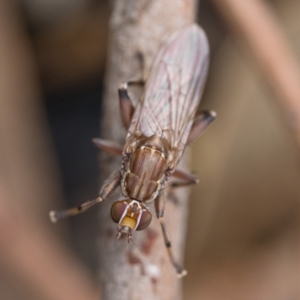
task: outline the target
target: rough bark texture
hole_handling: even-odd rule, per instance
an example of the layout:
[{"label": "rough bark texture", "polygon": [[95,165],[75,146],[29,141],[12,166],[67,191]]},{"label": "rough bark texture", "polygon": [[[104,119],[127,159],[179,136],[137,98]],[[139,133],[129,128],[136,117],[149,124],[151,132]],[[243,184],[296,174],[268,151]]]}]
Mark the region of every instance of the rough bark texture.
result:
[{"label": "rough bark texture", "polygon": [[[133,1],[115,0],[113,6],[113,12],[110,25],[111,29],[109,55],[106,80],[106,90],[103,108],[103,117],[101,121],[102,137],[113,140],[123,145],[126,133],[121,122],[117,92],[118,85],[128,79],[146,77],[154,57],[164,39],[168,34],[176,29],[193,22],[196,9],[196,0],[153,0]],[[149,228],[141,232],[134,232],[134,241],[138,248],[132,243],[128,245],[125,239],[115,240],[116,226],[110,219],[110,208],[113,201],[117,199],[119,191],[101,206],[100,221],[100,234],[98,242],[100,266],[100,275],[103,292],[103,299],[132,299],[181,299],[181,280],[176,277],[175,271],[168,258],[159,224],[152,207],[153,220]],[[165,217],[172,242],[176,259],[182,261],[185,236],[186,213],[188,196],[188,189],[182,188],[168,193]],[[109,156],[102,155],[100,166],[101,173],[103,174],[101,182],[114,170],[120,168],[120,159],[113,159]],[[181,168],[186,168],[186,156],[182,161]],[[144,72],[142,67],[141,53],[144,61]]]}]

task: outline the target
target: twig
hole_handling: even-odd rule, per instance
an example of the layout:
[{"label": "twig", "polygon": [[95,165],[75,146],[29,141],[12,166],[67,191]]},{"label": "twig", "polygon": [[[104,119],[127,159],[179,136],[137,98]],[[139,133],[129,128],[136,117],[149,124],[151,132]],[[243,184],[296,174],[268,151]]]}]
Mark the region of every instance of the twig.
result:
[{"label": "twig", "polygon": [[230,27],[240,40],[246,44],[246,47],[254,58],[257,65],[260,69],[277,97],[278,102],[281,107],[287,122],[291,129],[298,147],[300,147],[300,74],[298,61],[293,54],[276,18],[266,3],[260,0],[243,1],[237,0],[212,0],[220,11]]},{"label": "twig", "polygon": [[[185,24],[192,23],[194,19],[196,1],[170,0],[133,1],[115,0],[111,22],[111,31],[110,54],[107,71],[106,84],[106,93],[104,101],[104,114],[101,124],[103,129],[101,134],[106,138],[115,141],[122,145],[124,141],[125,135],[119,114],[119,105],[117,95],[117,88],[120,83],[133,78],[141,78],[148,71],[154,56],[166,35]],[[133,244],[128,245],[125,239],[113,240],[116,233],[116,225],[111,221],[109,213],[112,202],[108,200],[101,208],[101,230],[99,242],[100,271],[103,288],[103,297],[110,300],[119,299],[175,299],[181,299],[181,282],[178,278],[168,259],[158,221],[154,217],[149,229],[141,232],[136,232],[133,238],[139,249]],[[176,196],[179,200],[177,204],[168,201],[166,209],[166,220],[170,233],[175,251],[176,259],[182,258],[185,232],[185,224],[188,194],[188,189],[177,189]],[[120,161],[110,161],[101,165],[100,167],[105,179],[114,170],[120,168]],[[118,195],[114,195],[113,200],[117,200]]]}]

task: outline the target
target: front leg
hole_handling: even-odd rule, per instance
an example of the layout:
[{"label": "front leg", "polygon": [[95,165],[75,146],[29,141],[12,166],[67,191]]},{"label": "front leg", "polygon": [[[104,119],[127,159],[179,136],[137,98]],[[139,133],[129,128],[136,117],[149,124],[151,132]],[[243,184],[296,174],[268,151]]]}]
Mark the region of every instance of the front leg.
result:
[{"label": "front leg", "polygon": [[105,200],[116,188],[120,183],[121,179],[121,176],[120,171],[115,171],[101,189],[100,194],[99,192],[99,197],[93,200],[87,201],[80,205],[76,207],[67,210],[57,211],[50,211],[49,215],[52,222],[56,222],[59,220],[67,217],[76,215],[85,211],[96,204],[101,202]]},{"label": "front leg", "polygon": [[183,269],[181,265],[177,263],[174,257],[172,249],[171,242],[169,235],[167,231],[166,225],[164,221],[164,214],[165,208],[164,195],[162,192],[155,200],[155,208],[157,217],[159,220],[161,227],[165,244],[167,251],[169,257],[177,273],[177,276],[180,278],[186,275],[187,271]]}]

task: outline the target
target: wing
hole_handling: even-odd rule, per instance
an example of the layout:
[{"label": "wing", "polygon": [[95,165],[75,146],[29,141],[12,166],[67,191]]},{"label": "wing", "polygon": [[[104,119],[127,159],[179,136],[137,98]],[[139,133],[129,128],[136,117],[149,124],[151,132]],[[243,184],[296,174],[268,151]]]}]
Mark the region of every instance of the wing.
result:
[{"label": "wing", "polygon": [[128,133],[127,140],[130,140],[133,136],[147,136],[158,135],[163,137],[168,141],[170,149],[176,149],[179,160],[184,149],[203,90],[206,79],[209,59],[209,48],[207,39],[203,30],[198,25],[193,24],[172,34],[163,45],[155,59],[151,72],[146,84],[144,93],[139,103],[137,104]]}]

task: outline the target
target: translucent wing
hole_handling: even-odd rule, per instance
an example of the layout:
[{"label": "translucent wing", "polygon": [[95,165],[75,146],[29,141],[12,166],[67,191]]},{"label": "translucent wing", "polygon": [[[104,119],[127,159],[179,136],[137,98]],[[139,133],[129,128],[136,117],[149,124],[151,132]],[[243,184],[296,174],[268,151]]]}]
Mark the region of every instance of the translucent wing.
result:
[{"label": "translucent wing", "polygon": [[137,137],[157,135],[165,137],[169,144],[170,150],[176,149],[176,155],[179,159],[184,149],[203,90],[207,73],[209,57],[209,48],[206,36],[203,30],[198,25],[194,24],[182,29],[174,32],[167,40],[158,53],[153,65],[152,70],[146,84],[144,93],[140,102],[137,104],[129,130],[127,141],[132,140],[133,136]]}]

